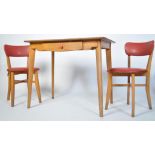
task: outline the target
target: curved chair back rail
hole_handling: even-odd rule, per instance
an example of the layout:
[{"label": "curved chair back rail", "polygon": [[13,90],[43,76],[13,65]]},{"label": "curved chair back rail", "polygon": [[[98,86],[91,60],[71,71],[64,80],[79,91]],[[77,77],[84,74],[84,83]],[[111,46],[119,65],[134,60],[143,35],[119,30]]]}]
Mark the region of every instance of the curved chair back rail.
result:
[{"label": "curved chair back rail", "polygon": [[28,57],[29,55],[29,46],[16,46],[8,45],[4,45],[4,49],[7,57]]},{"label": "curved chair back rail", "polygon": [[144,56],[151,55],[154,49],[154,41],[148,41],[150,42],[136,43],[129,42],[125,44],[125,51],[128,56]]}]

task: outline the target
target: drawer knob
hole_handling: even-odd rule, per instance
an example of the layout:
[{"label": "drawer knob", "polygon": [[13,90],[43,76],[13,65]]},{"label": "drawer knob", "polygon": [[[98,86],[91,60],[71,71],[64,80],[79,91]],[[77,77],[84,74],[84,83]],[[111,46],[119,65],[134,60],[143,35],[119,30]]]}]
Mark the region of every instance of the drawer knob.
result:
[{"label": "drawer knob", "polygon": [[63,49],[63,45],[59,48]]}]

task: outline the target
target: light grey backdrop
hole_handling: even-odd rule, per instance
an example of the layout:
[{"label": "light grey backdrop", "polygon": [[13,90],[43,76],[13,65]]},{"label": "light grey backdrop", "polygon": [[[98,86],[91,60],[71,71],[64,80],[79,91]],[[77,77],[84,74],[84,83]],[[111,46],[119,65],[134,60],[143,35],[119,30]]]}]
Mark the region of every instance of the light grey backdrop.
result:
[{"label": "light grey backdrop", "polygon": [[[40,71],[39,76],[42,93],[43,103],[39,106],[35,90],[33,88],[32,108],[29,110],[26,109],[27,99],[27,86],[24,84],[17,85],[16,90],[15,107],[11,108],[6,100],[7,90],[7,83],[6,60],[3,48],[4,44],[19,45],[27,45],[23,40],[32,39],[45,39],[79,37],[83,37],[85,36],[51,35],[12,35],[0,35],[0,120],[74,120],[155,120],[155,110],[149,111],[147,104],[146,96],[144,88],[136,88],[136,116],[134,119],[130,117],[131,107],[126,105],[126,88],[114,88],[114,105],[110,106],[109,110],[105,112],[105,117],[102,119],[98,117],[98,102],[97,93],[96,70],[96,64],[95,51],[76,51],[72,52],[56,53],[55,78],[55,99],[51,100],[51,54],[48,52],[37,52],[36,57],[35,66],[40,67]],[[110,35],[104,34],[99,36],[102,36],[108,37],[117,42],[112,45],[112,53],[113,67],[127,67],[127,57],[124,51],[124,44],[129,41],[137,42],[153,40],[155,39],[155,34],[149,35]],[[155,101],[155,87],[154,83],[155,75],[155,59],[153,59],[151,77],[151,90],[153,105]],[[133,58],[133,67],[146,67],[147,57],[141,57],[139,58]],[[105,53],[103,49],[103,72],[104,94],[104,98],[105,100],[107,78],[106,71],[106,64]],[[26,63],[25,59],[14,58],[12,62],[14,66],[22,66]],[[127,78],[114,78],[114,82],[126,82]],[[136,82],[139,83],[145,82],[145,78],[136,78]],[[17,78],[24,78],[24,76],[17,76]]]}]

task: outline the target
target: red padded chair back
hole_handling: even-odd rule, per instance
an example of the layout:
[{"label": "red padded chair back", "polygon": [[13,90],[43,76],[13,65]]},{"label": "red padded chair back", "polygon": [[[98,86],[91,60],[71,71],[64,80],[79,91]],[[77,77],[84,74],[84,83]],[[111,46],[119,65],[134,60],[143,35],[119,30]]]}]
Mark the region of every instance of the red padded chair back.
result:
[{"label": "red padded chair back", "polygon": [[133,43],[129,42],[125,44],[125,51],[128,56],[144,56],[151,55],[154,49],[154,41],[148,41],[150,42],[137,43]]},{"label": "red padded chair back", "polygon": [[29,47],[30,46],[16,46],[8,45],[4,45],[4,51],[5,49],[6,56],[11,57],[28,57],[29,55],[28,51]]}]

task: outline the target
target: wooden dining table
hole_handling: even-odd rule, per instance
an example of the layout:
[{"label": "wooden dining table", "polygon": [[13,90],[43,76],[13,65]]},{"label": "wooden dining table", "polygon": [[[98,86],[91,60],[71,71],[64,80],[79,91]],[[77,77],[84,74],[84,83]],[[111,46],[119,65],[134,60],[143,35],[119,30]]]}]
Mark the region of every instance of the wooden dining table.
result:
[{"label": "wooden dining table", "polygon": [[54,98],[54,72],[55,56],[55,52],[77,51],[86,50],[95,50],[96,54],[96,64],[97,76],[98,90],[99,110],[99,116],[102,117],[104,116],[103,109],[103,88],[102,69],[102,50],[103,48],[106,52],[107,69],[111,68],[111,44],[115,42],[105,37],[89,37],[87,38],[78,38],[62,39],[58,39],[38,40],[26,40],[25,42],[30,44],[29,53],[28,73],[28,95],[27,108],[30,108],[31,106],[32,87],[33,77],[33,72],[35,60],[35,52],[38,51],[40,52],[47,51],[51,52],[52,76],[52,98]]}]

